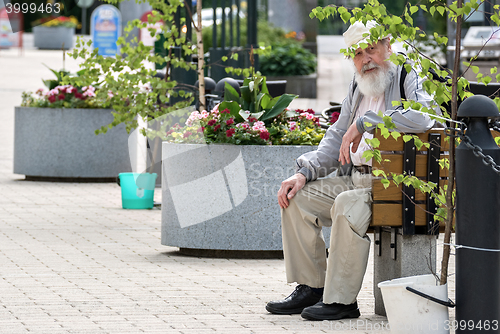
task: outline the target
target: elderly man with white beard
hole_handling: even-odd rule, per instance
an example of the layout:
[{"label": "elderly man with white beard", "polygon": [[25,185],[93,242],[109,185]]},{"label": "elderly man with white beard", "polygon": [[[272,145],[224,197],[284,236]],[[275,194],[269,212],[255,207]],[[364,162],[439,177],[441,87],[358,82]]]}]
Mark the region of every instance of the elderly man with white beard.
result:
[{"label": "elderly man with white beard", "polygon": [[[434,122],[429,116],[411,109],[404,109],[401,103],[395,108],[391,101],[401,101],[400,85],[401,71],[406,69],[402,66],[397,66],[388,59],[392,52],[389,37],[362,48],[358,48],[352,61],[355,68],[355,76],[350,86],[348,95],[343,102],[338,121],[328,129],[317,150],[304,154],[297,159],[297,173],[283,181],[278,192],[278,201],[281,208],[283,248],[288,283],[299,283],[292,294],[283,300],[269,302],[266,306],[267,311],[276,314],[301,314],[303,318],[311,320],[336,320],[344,318],[358,318],[360,314],[356,300],[366,269],[369,254],[370,240],[366,233],[371,219],[371,161],[365,161],[361,154],[369,148],[364,139],[371,137],[377,124],[383,122],[380,112],[391,117],[398,130],[409,133],[425,132],[433,126]],[[424,90],[416,68],[406,75],[403,85],[407,99],[417,101],[428,108],[433,100]],[[353,23],[344,34],[344,39],[348,47],[365,42],[371,28],[377,26],[372,20],[365,25],[360,22]],[[331,227],[331,233],[328,259],[322,231],[324,226]],[[336,176],[324,177],[337,170]]]}]

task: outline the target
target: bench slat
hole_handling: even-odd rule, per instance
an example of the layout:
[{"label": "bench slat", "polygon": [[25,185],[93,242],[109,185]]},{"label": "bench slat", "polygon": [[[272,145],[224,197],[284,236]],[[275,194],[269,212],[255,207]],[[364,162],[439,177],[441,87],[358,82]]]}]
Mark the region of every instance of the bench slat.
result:
[{"label": "bench slat", "polygon": [[[387,189],[383,186],[379,179],[373,179],[372,197],[374,202],[387,201],[401,201],[403,194],[401,188],[401,184],[398,188],[392,181]],[[426,201],[426,194],[419,191],[415,191],[415,201]],[[447,180],[440,180],[440,187],[441,187],[447,184]]]},{"label": "bench slat", "polygon": [[[373,168],[383,170],[387,174],[391,172],[400,174],[403,170],[403,154],[381,154],[382,160],[380,164],[373,160]],[[427,155],[418,154],[416,158],[416,165],[415,176],[422,178],[427,178]],[[440,177],[448,177],[448,169],[440,169]],[[448,155],[441,155],[441,159],[448,158]]]},{"label": "bench slat", "polygon": [[[401,136],[397,141],[391,136],[386,139],[381,135],[380,131],[375,131],[375,138],[378,138],[380,141],[380,145],[377,149],[381,151],[403,151],[404,142]],[[449,137],[444,134],[444,129],[434,129],[424,133],[416,134],[424,143],[429,141],[428,140],[429,133],[437,133],[441,134],[441,151],[447,151],[449,148]],[[428,149],[425,146],[420,149],[420,151],[425,151]]]}]

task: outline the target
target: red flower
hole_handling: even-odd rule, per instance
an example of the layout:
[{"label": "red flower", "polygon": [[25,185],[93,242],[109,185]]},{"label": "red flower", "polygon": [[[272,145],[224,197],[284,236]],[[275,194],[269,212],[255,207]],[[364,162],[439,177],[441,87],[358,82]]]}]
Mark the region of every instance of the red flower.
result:
[{"label": "red flower", "polygon": [[197,133],[198,131],[199,133],[204,131],[204,127],[201,127],[197,129]]},{"label": "red flower", "polygon": [[260,132],[259,137],[260,135],[260,138],[264,140],[268,140],[269,138],[269,132],[265,131],[267,132]]},{"label": "red flower", "polygon": [[228,113],[229,115],[230,111],[227,107],[226,109],[222,110],[221,113]]},{"label": "red flower", "polygon": [[64,100],[65,96],[62,92],[61,94],[58,95],[58,100]]},{"label": "red flower", "polygon": [[77,90],[75,87],[72,87],[71,92],[72,93],[76,95],[78,91]]},{"label": "red flower", "polygon": [[207,124],[209,126],[213,126],[216,122],[216,120],[212,120],[214,119],[210,120],[209,120]]},{"label": "red flower", "polygon": [[183,138],[186,138],[190,136],[191,135],[193,134],[189,131],[188,131],[184,133]]},{"label": "red flower", "polygon": [[83,101],[84,97],[83,94],[76,92],[74,94],[75,98],[80,99],[82,99]]},{"label": "red flower", "polygon": [[219,130],[221,126],[220,125],[216,125],[214,128],[214,131],[218,131]]},{"label": "red flower", "polygon": [[248,122],[255,122],[259,120],[253,117],[249,117],[248,120]]},{"label": "red flower", "polygon": [[54,95],[50,95],[48,98],[48,99],[50,103],[54,103],[56,100],[56,96]]},{"label": "red flower", "polygon": [[333,112],[330,119],[330,123],[332,123],[332,124],[336,122],[338,120],[340,113],[338,112]]},{"label": "red flower", "polygon": [[233,128],[226,131],[226,136],[228,137],[232,137],[234,135],[235,131],[235,129]]},{"label": "red flower", "polygon": [[234,124],[234,120],[235,119],[231,118],[226,121],[226,125],[228,125],[228,126],[232,124]]},{"label": "red flower", "polygon": [[315,114],[314,110],[310,109],[307,109],[305,112],[309,113],[314,115]]}]

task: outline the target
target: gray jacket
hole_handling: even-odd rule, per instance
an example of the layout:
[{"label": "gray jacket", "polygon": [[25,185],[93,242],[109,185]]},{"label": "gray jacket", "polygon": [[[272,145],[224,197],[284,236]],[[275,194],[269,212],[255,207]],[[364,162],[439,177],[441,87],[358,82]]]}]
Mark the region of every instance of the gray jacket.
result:
[{"label": "gray jacket", "polygon": [[[343,101],[339,118],[337,122],[329,127],[317,150],[303,154],[296,161],[296,171],[305,175],[308,182],[327,175],[340,167],[339,156],[339,151],[342,141],[342,137],[353,122],[355,112],[363,97],[361,93],[357,87],[353,93],[354,79],[350,84],[348,96]],[[400,132],[411,133],[419,133],[424,132],[433,127],[434,121],[430,117],[412,109],[404,109],[401,104],[395,107],[391,104],[393,100],[401,102],[400,89],[400,76],[403,66],[399,66],[388,88],[385,92],[385,115],[391,116],[394,123]],[[432,99],[425,91],[422,84],[425,79],[420,78],[416,70],[412,69],[405,78],[404,87],[407,99],[416,101],[426,107],[430,107]],[[367,111],[365,115],[356,121],[356,125],[360,134],[366,131],[373,132],[377,124],[382,122],[382,118],[373,111]],[[351,166],[341,166],[341,174],[349,173]],[[365,122],[373,124],[369,127],[365,126]]]}]

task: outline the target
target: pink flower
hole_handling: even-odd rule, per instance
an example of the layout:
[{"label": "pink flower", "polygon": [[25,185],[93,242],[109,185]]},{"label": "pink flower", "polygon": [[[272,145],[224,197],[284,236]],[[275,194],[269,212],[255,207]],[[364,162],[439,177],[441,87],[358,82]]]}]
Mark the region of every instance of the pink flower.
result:
[{"label": "pink flower", "polygon": [[265,131],[266,132],[260,132],[260,135],[259,133],[260,138],[264,140],[268,140],[269,138],[269,132]]},{"label": "pink flower", "polygon": [[268,130],[265,127],[265,123],[261,121],[256,121],[258,122],[255,122],[252,128],[252,130],[262,132]]},{"label": "pink flower", "polygon": [[109,89],[107,94],[109,98],[113,98],[114,95],[112,91],[110,90]]},{"label": "pink flower", "polygon": [[230,111],[227,107],[226,109],[222,110],[221,113],[228,113],[229,115]]},{"label": "pink flower", "polygon": [[231,118],[226,121],[226,125],[228,125],[228,126],[234,123],[234,119],[232,118]]},{"label": "pink flower", "polygon": [[228,137],[232,137],[234,135],[235,131],[235,129],[233,128],[230,129],[226,131],[226,136]]},{"label": "pink flower", "polygon": [[306,118],[308,120],[312,120],[314,119],[314,115],[307,112],[304,112],[300,114],[300,116]]},{"label": "pink flower", "polygon": [[293,131],[297,129],[297,123],[293,121],[292,121],[288,124],[290,124],[290,130]]},{"label": "pink flower", "polygon": [[192,136],[192,132],[188,131],[184,133],[183,138],[186,138],[190,136],[191,134]]},{"label": "pink flower", "polygon": [[95,97],[96,96],[95,92],[95,88],[94,87],[89,85],[89,86],[84,87],[83,86],[82,91],[84,91],[83,96],[91,97]]},{"label": "pink flower", "polygon": [[201,127],[197,129],[197,132],[200,133],[204,131],[204,127]]},{"label": "pink flower", "polygon": [[235,126],[237,127],[247,129],[250,127],[248,123],[246,122],[242,122],[244,123],[239,123]]}]

